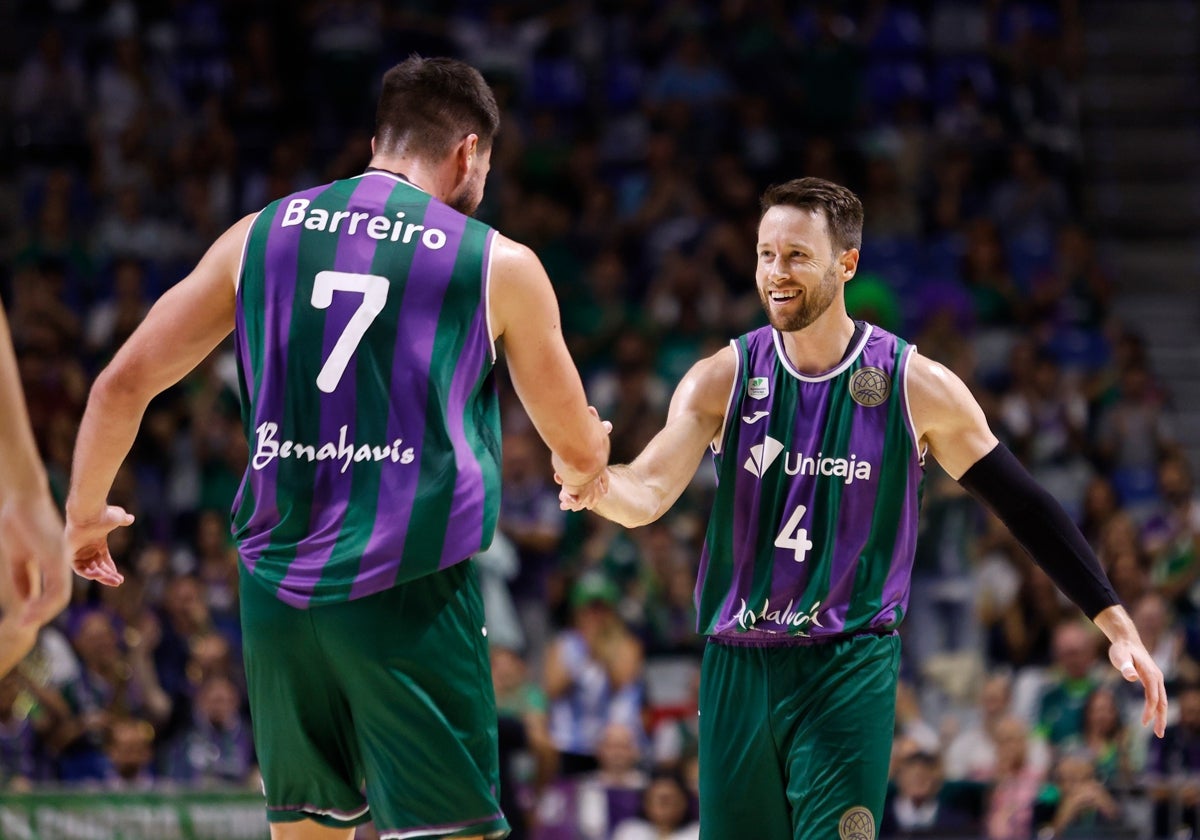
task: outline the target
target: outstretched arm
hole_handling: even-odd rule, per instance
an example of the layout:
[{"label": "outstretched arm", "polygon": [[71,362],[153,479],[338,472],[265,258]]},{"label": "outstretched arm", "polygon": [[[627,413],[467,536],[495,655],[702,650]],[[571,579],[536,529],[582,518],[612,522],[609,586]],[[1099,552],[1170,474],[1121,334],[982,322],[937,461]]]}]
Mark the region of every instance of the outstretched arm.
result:
[{"label": "outstretched arm", "polygon": [[557,299],[543,266],[531,250],[498,234],[493,245],[489,307],[494,338],[503,337],[509,372],[516,392],[540,436],[558,460],[569,483],[589,483],[607,464],[609,449],[607,430],[593,411],[589,411],[581,380],[562,335]]},{"label": "outstretched arm", "polygon": [[577,510],[587,508],[626,527],[637,527],[657,520],[674,504],[693,477],[707,448],[720,433],[736,372],[736,360],[732,348],[727,347],[694,365],[681,381],[672,398],[665,426],[629,465],[618,465],[607,469],[607,492],[601,490],[594,501],[585,499],[565,488],[559,496],[563,509]]},{"label": "outstretched arm", "polygon": [[29,652],[36,641],[38,629],[64,608],[70,596],[69,573],[63,546],[61,520],[50,493],[47,477],[31,430],[5,315],[0,307],[0,491],[0,677],[6,673]]},{"label": "outstretched arm", "polygon": [[131,448],[146,407],[153,397],[177,382],[205,358],[234,328],[236,274],[253,216],[248,216],[231,227],[212,245],[193,272],[164,294],[94,383],[77,438],[67,507],[67,549],[79,574],[107,585],[116,586],[123,581],[107,548],[107,534],[115,528],[131,524],[134,518],[118,507],[107,506],[106,499],[118,469]]},{"label": "outstretched arm", "polygon": [[910,406],[917,433],[943,468],[999,517],[1031,556],[1104,633],[1110,642],[1109,659],[1127,681],[1142,681],[1145,695],[1143,725],[1154,722],[1154,731],[1161,738],[1166,726],[1167,698],[1162,673],[1150,655],[1090,547],[1061,505],[1039,485],[990,431],[980,406],[960,379],[943,366],[915,354],[910,361],[908,378]]}]

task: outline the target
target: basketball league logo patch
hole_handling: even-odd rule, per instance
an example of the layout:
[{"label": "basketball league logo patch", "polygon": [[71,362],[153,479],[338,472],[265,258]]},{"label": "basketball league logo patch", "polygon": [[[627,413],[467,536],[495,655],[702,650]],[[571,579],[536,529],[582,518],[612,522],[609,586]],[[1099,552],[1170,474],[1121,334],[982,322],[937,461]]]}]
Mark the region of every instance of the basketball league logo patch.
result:
[{"label": "basketball league logo patch", "polygon": [[856,806],[845,812],[839,820],[839,834],[840,840],[874,840],[876,835],[874,818],[869,810],[861,806]]},{"label": "basketball league logo patch", "polygon": [[849,390],[853,400],[864,407],[872,407],[880,405],[888,399],[891,389],[891,378],[882,370],[876,367],[867,366],[860,369],[853,374],[849,381]]}]

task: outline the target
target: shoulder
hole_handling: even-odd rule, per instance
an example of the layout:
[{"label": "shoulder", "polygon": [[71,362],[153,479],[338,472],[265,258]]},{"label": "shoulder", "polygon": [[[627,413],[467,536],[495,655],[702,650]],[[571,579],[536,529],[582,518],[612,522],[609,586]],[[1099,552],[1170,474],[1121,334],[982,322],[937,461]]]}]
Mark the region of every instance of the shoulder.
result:
[{"label": "shoulder", "polygon": [[525,245],[496,232],[493,237],[492,248],[492,264],[494,269],[511,270],[518,270],[535,265],[540,266],[540,261],[532,249]]},{"label": "shoulder", "polygon": [[680,382],[676,390],[676,397],[673,402],[681,400],[695,407],[707,409],[709,413],[715,412],[723,415],[730,394],[735,384],[739,363],[738,356],[731,345],[727,345],[711,355],[696,362]]}]

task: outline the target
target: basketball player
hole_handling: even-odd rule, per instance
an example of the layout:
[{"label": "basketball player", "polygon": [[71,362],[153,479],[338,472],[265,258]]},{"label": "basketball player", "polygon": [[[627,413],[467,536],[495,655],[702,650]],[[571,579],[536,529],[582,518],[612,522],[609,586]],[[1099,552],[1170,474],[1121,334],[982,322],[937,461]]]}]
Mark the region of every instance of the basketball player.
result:
[{"label": "basketball player", "polygon": [[70,570],[63,544],[62,521],[50,493],[47,476],[31,431],[4,310],[0,307],[0,677],[8,673],[34,647],[39,628],[55,617],[66,605],[70,597]]},{"label": "basketball player", "polygon": [[80,431],[67,510],[69,548],[79,573],[113,586],[122,579],[106,547],[106,532],[127,520],[104,500],[149,399],[193,368],[233,329],[250,459],[232,512],[241,563],[240,592],[245,661],[256,744],[273,838],[350,838],[357,824],[372,818],[382,838],[502,837],[509,829],[497,803],[497,733],[482,602],[472,555],[490,545],[499,508],[499,414],[493,374],[496,340],[503,337],[511,378],[534,424],[573,481],[587,483],[605,467],[608,431],[587,406],[581,382],[561,335],[556,299],[543,267],[533,253],[470,217],[481,200],[499,118],[494,96],[478,72],[458,61],[413,56],[384,75],[370,167],[361,175],[290,195],[237,223],[219,239],[190,276],[164,295],[95,383]]},{"label": "basketball player", "polygon": [[762,199],[755,282],[770,325],[741,337],[692,368],[674,393],[666,426],[630,465],[607,468],[608,487],[574,488],[566,481],[560,498],[567,509],[588,507],[631,528],[656,520],[674,503],[711,446],[719,482],[700,563],[697,596],[700,632],[708,635],[700,695],[701,830],[703,838],[778,837],[872,840],[884,803],[899,657],[898,627],[906,610],[917,529],[919,495],[926,454],[996,512],[1043,567],[1110,639],[1110,660],[1127,680],[1141,679],[1146,694],[1143,720],[1163,734],[1167,704],[1163,679],[1087,544],[1056,501],[1040,488],[990,430],[979,406],[960,379],[896,336],[848,317],[842,291],[857,269],[864,211],[852,191],[820,179],[804,178],[770,188]]}]

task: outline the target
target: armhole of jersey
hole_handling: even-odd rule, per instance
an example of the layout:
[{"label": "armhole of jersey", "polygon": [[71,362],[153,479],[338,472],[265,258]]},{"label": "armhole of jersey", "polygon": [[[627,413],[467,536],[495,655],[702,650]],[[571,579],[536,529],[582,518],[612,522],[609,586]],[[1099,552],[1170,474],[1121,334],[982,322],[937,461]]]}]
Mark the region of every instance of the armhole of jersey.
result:
[{"label": "armhole of jersey", "polygon": [[234,290],[236,295],[239,290],[241,276],[245,267],[248,252],[249,242],[258,219],[262,211],[255,213],[254,218],[249,225],[242,248],[241,255],[234,278]]},{"label": "armhole of jersey", "polygon": [[916,453],[917,453],[920,466],[924,469],[928,446],[921,448],[920,442],[913,418],[908,390],[908,371],[911,358],[916,354],[917,346],[910,344],[904,352],[900,364],[900,371],[901,389],[907,427]]},{"label": "armhole of jersey", "polygon": [[482,283],[482,294],[488,343],[490,349],[491,359],[493,366],[497,360],[497,355],[490,306],[490,288],[492,261],[496,231],[492,230],[488,235],[484,263]]},{"label": "armhole of jersey", "polygon": [[731,412],[733,408],[734,397],[739,391],[740,378],[742,362],[737,340],[733,338],[730,342],[735,358],[735,372],[722,424],[719,433],[714,442],[710,443],[710,448],[714,455],[721,454],[725,434],[728,427]]}]

